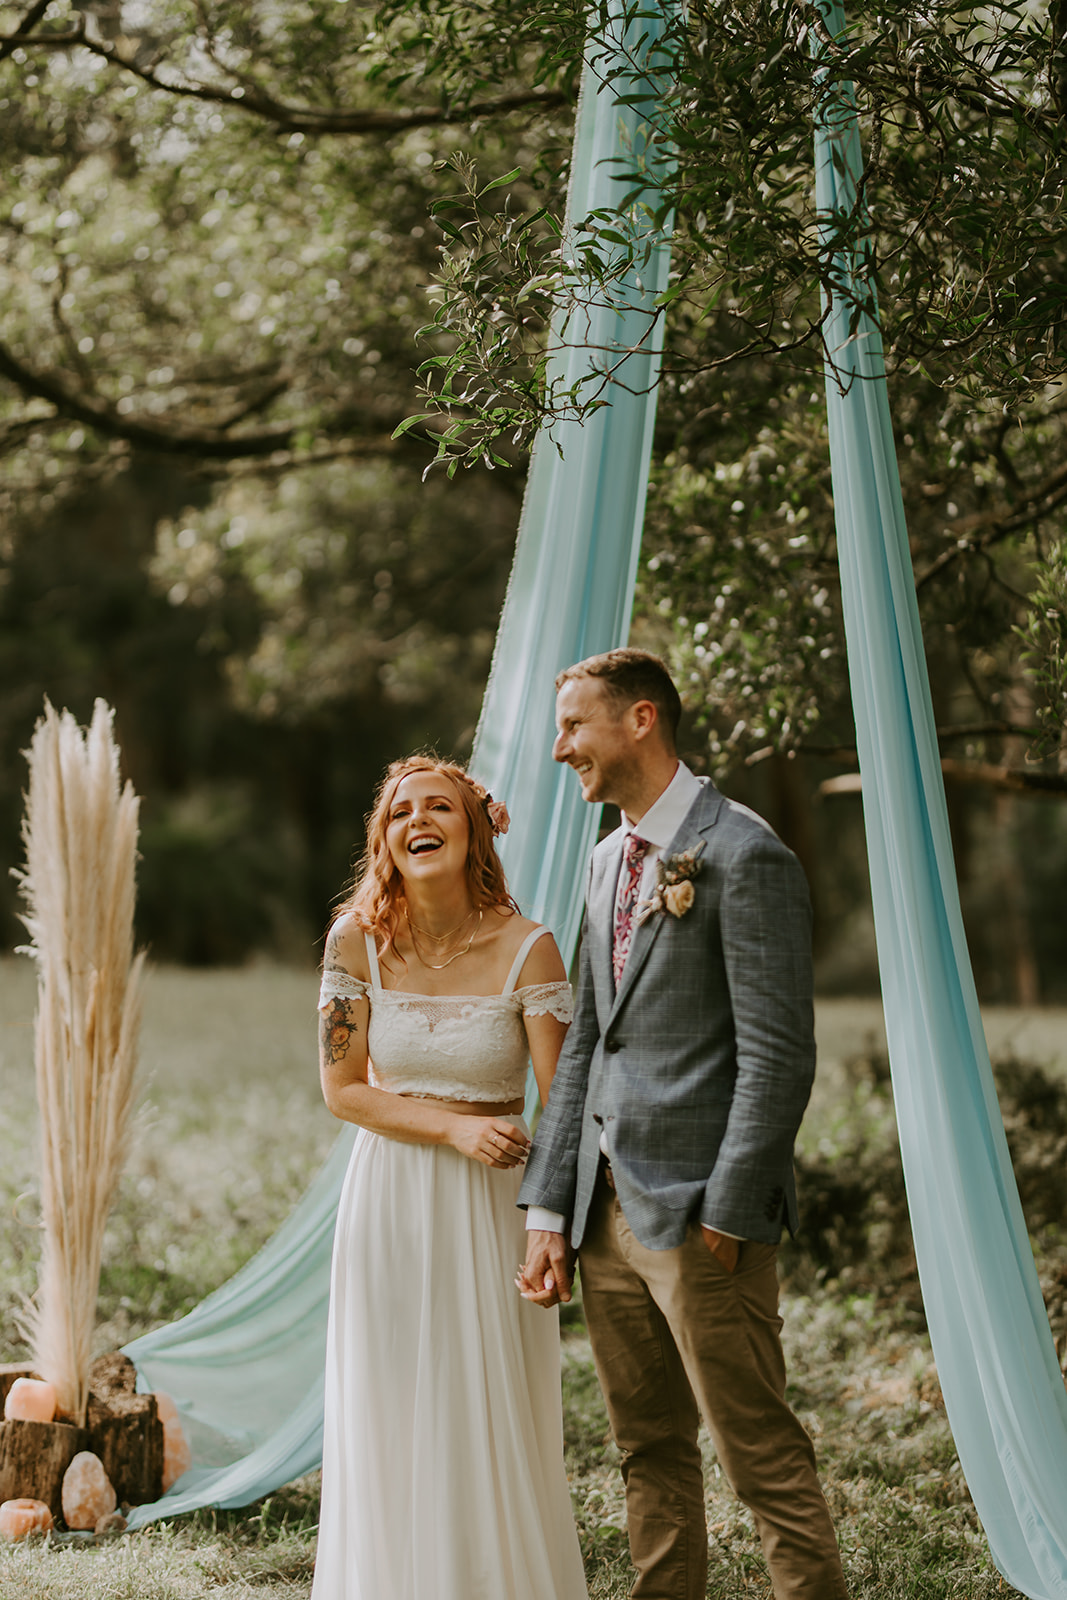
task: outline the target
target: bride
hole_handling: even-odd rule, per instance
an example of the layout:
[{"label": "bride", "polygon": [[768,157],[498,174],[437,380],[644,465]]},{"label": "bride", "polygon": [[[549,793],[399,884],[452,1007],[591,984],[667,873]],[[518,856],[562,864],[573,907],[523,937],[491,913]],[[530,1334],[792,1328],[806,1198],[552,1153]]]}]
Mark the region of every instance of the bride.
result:
[{"label": "bride", "polygon": [[312,1600],[586,1600],[587,1593],[563,1463],[558,1322],[518,1297],[512,1282],[524,1252],[523,1218],[515,1203],[530,1136],[521,1116],[528,1058],[545,1101],[571,1011],[570,992],[552,935],[522,917],[508,892],[492,839],[507,816],[459,766],[416,755],[388,768],[369,822],[367,848],[356,886],[329,929],[319,1007],[323,1092],[332,1113],[359,1126],[336,1223],[327,1354],[322,1507]]}]

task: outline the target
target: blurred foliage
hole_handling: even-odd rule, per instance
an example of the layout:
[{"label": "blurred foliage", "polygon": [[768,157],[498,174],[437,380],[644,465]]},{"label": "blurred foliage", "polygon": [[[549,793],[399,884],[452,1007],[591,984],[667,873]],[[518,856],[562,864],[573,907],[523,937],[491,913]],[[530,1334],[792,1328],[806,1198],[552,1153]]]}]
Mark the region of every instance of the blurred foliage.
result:
[{"label": "blurred foliage", "polygon": [[[634,637],[670,655],[690,711],[686,756],[740,793],[768,794],[771,818],[805,859],[827,927],[863,897],[859,825],[811,816],[820,783],[854,764],[821,381],[821,291],[832,251],[862,224],[884,317],[904,492],[943,752],[989,782],[1066,787],[1062,615],[1067,455],[1063,401],[1062,6],[887,5],[849,17],[849,34],[831,44],[806,5],[696,4],[667,24],[650,154],[619,174],[619,201],[560,236],[570,128],[587,15],[598,69],[626,93],[630,68],[603,55],[606,10],[563,0],[348,0],[216,0],[0,0],[0,282],[0,832],[14,861],[24,747],[45,693],[84,715],[97,692],[114,702],[129,771],[145,800],[142,924],[158,955],[217,962],[259,947],[305,956],[349,864],[376,772],[394,753],[427,742],[464,754],[475,723],[518,514],[522,453],[535,425],[598,398],[546,390],[551,306],[612,293],[647,231],[674,211],[673,275],[661,309],[667,340]],[[865,147],[864,217],[837,218],[837,237],[820,244],[812,194],[813,47],[830,82],[855,82]],[[998,894],[966,866],[990,803],[950,796],[972,931],[992,940]],[[1045,904],[1027,956],[1024,906],[1007,962],[990,946],[988,981],[1028,960],[1047,992],[1063,955]],[[1010,863],[1035,907],[1066,844],[1060,821],[1040,827],[1047,857],[1015,826]],[[420,481],[433,456],[500,468]],[[420,359],[435,398],[415,423]],[[7,941],[17,938],[9,890],[0,890]]]},{"label": "blurred foliage", "polygon": [[[544,60],[551,35],[531,25],[532,8],[509,6],[442,18],[433,7],[223,4],[53,4],[0,8],[0,106],[6,158],[0,180],[0,644],[0,830],[8,863],[16,859],[24,748],[45,695],[83,715],[97,693],[115,704],[125,763],[144,802],[139,930],[157,955],[197,962],[237,961],[258,947],[309,960],[328,905],[347,873],[378,772],[400,749],[432,744],[459,755],[469,750],[510,560],[521,487],[512,476],[455,486],[421,483],[426,444],[389,438],[411,400],[415,346],[440,237],[427,208],[450,179],[437,166],[464,143],[491,163],[542,165],[541,183],[556,184],[569,121],[574,75]],[[0,892],[6,943],[18,938],[6,874]],[[533,61],[544,83],[535,93],[526,82]]]},{"label": "blurred foliage", "polygon": [[[851,1090],[796,1158],[803,1223],[802,1232],[782,1249],[783,1279],[792,1291],[811,1295],[832,1282],[839,1292],[871,1296],[904,1324],[911,1317],[922,1323],[922,1304],[897,1137],[888,1058],[873,1046],[846,1064]],[[1008,1054],[993,1060],[994,1076],[1020,1199],[1036,1256],[1059,1359],[1067,1370],[1067,1133],[1067,1089],[1060,1071]]]},{"label": "blurred foliage", "polygon": [[[136,460],[117,480],[78,491],[16,540],[0,594],[0,828],[9,865],[16,860],[25,748],[45,694],[85,718],[97,693],[115,705],[124,766],[143,800],[138,931],[157,957],[200,963],[240,961],[259,948],[311,962],[330,902],[348,874],[377,775],[399,746],[469,750],[506,577],[517,507],[506,487],[459,495],[346,463],[316,477],[285,479],[265,510],[253,505],[245,544],[241,510],[251,498],[243,481],[201,507],[182,501],[204,495],[177,470]],[[6,943],[17,943],[14,884],[0,877]]]},{"label": "blurred foliage", "polygon": [[1023,625],[1016,630],[1023,641],[1022,659],[1031,671],[1037,699],[1037,718],[1040,730],[1040,749],[1049,751],[1062,748],[1067,741],[1067,542],[1060,540],[1049,550],[1044,567],[1039,573]]}]

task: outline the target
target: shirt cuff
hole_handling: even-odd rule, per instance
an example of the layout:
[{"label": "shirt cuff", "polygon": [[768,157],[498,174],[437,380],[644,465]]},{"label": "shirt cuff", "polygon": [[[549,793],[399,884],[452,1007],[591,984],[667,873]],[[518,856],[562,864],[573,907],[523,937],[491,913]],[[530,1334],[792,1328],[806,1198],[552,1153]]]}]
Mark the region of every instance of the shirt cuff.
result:
[{"label": "shirt cuff", "polygon": [[566,1232],[566,1217],[540,1206],[529,1206],[526,1213],[526,1231],[540,1230],[562,1234]]}]

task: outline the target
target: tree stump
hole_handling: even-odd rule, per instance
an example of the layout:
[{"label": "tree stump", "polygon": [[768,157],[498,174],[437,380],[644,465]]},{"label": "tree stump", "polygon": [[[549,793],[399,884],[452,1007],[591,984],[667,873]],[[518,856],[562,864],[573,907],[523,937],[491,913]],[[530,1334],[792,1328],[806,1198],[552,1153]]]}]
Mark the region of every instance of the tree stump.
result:
[{"label": "tree stump", "polygon": [[90,1448],[85,1430],[62,1423],[45,1423],[26,1421],[7,1421],[0,1424],[0,1501],[21,1498],[37,1499],[48,1505],[57,1522],[62,1516],[62,1481],[68,1466],[78,1452]]},{"label": "tree stump", "polygon": [[104,1398],[97,1393],[90,1392],[86,1429],[89,1449],[99,1457],[121,1504],[137,1505],[153,1501],[161,1497],[164,1456],[164,1433],[154,1395],[119,1391]]},{"label": "tree stump", "polygon": [[[117,1351],[96,1360],[90,1371],[90,1392],[85,1429],[62,1423],[0,1422],[0,1499],[35,1498],[47,1503],[58,1522],[62,1516],[61,1490],[63,1476],[75,1454],[88,1449],[98,1456],[121,1504],[134,1505],[152,1502],[163,1494],[164,1432],[154,1395],[136,1393],[137,1372],[131,1360]],[[6,1395],[17,1378],[39,1376],[31,1365],[15,1363],[0,1365],[0,1414]]]},{"label": "tree stump", "polygon": [[90,1392],[107,1403],[113,1396],[123,1394],[135,1395],[137,1391],[137,1370],[132,1360],[120,1351],[113,1351],[97,1358],[90,1367],[88,1385]]}]

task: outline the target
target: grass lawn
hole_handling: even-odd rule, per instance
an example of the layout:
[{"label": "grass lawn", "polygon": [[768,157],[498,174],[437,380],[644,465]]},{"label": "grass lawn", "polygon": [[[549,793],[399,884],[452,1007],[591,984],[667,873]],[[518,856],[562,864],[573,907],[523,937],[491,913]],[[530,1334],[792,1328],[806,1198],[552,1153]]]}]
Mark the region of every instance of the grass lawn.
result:
[{"label": "grass lawn", "polygon": [[[271,1235],[330,1146],[336,1128],[319,1101],[314,1052],[316,978],[310,973],[256,966],[239,972],[158,970],[150,978],[142,1055],[146,1081],[140,1125],[109,1234],[102,1281],[99,1350],[110,1349],[195,1305]],[[993,1570],[956,1458],[911,1278],[873,1283],[854,1267],[820,1284],[805,1257],[786,1249],[783,1305],[792,1402],[815,1439],[854,1600],[979,1600],[1016,1593]],[[315,1475],[240,1513],[203,1513],[88,1547],[36,1542],[0,1547],[1,1600],[278,1600],[310,1593],[318,1501]],[[32,1068],[33,973],[27,961],[0,959],[0,1263],[0,1361],[23,1356],[12,1317],[21,1296],[34,1288],[36,1267],[35,1116]],[[621,1483],[578,1307],[564,1328],[564,1394],[569,1473],[593,1600],[623,1600],[630,1583]],[[820,1075],[800,1155],[832,1161],[847,1131],[891,1154],[892,1108],[850,1060],[877,1054],[881,1012],[871,1003],[834,1000],[819,1007]],[[770,1596],[750,1519],[723,1484],[709,1449],[706,1479],[711,1551],[708,1600]],[[988,1018],[992,1042],[1067,1068],[1067,1015],[1003,1013]]]}]

